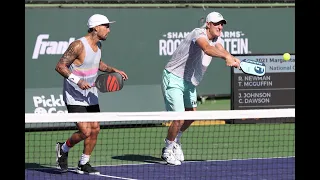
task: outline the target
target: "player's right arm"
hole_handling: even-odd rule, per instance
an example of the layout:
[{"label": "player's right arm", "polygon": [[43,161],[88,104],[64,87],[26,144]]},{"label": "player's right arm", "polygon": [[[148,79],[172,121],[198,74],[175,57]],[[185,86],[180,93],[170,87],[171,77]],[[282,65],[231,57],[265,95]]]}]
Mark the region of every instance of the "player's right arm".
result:
[{"label": "player's right arm", "polygon": [[69,66],[76,60],[78,59],[80,55],[84,48],[84,47],[81,41],[79,40],[75,40],[77,41],[72,42],[62,56],[56,65],[56,66],[55,70],[61,75],[65,78],[69,79],[71,81],[76,84],[82,89],[87,89],[91,87],[89,84],[79,77],[75,75],[69,70]]},{"label": "player's right arm", "polygon": [[222,47],[222,45],[218,43],[215,45],[214,46],[210,45],[204,37],[199,37],[196,41],[199,46],[204,52],[206,54],[213,57],[218,57],[223,59],[226,60],[226,65],[229,66],[238,66],[238,62],[236,62],[234,57],[226,50]]}]

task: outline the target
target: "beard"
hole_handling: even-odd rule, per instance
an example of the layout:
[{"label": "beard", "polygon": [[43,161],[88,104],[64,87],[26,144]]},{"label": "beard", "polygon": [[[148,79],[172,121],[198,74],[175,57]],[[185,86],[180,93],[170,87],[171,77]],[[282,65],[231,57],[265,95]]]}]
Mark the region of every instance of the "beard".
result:
[{"label": "beard", "polygon": [[106,36],[99,39],[101,40],[98,41],[105,41],[106,40]]},{"label": "beard", "polygon": [[98,39],[101,41],[105,41],[107,39],[107,35],[103,36]]}]

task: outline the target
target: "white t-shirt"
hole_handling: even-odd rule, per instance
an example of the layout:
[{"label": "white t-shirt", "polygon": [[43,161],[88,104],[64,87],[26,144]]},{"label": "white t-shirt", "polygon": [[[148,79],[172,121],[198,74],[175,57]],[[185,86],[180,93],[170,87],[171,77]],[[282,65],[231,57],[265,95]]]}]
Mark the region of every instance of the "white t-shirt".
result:
[{"label": "white t-shirt", "polygon": [[197,38],[203,37],[207,40],[210,45],[215,45],[213,44],[219,43],[223,44],[220,37],[213,39],[212,41],[208,39],[205,28],[196,28],[190,32],[177,48],[173,54],[171,58],[165,67],[165,69],[179,77],[180,77],[187,81],[192,82],[192,84],[196,86],[200,83],[207,68],[211,62],[212,57],[205,54],[198,44],[196,42]]}]

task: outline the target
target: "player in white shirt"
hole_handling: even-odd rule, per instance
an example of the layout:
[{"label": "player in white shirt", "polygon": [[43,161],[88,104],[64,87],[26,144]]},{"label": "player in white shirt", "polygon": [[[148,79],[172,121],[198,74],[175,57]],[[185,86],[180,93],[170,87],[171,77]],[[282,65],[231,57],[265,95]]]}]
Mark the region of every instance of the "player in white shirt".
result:
[{"label": "player in white shirt", "polygon": [[[227,66],[239,68],[240,60],[231,55],[222,45],[222,40],[220,36],[222,31],[223,27],[227,22],[219,12],[212,12],[207,15],[205,24],[200,28],[196,28],[190,32],[186,38],[182,41],[173,54],[166,66],[163,72],[162,83],[162,90],[167,111],[196,111],[197,103],[197,99],[196,86],[198,86],[211,61],[212,57],[217,57],[225,60]],[[184,156],[181,147],[180,139],[183,132],[191,125],[193,121],[175,120],[171,124],[168,130],[167,136],[165,139],[165,146],[162,150],[161,158],[171,165],[181,165],[181,162],[184,161]]]}]

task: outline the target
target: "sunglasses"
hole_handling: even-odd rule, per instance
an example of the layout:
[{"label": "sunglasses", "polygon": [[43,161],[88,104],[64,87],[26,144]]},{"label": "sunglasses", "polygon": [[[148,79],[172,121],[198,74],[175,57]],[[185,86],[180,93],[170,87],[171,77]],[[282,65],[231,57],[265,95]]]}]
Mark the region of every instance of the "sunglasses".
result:
[{"label": "sunglasses", "polygon": [[224,21],[221,21],[216,23],[212,22],[211,23],[215,26],[217,26],[221,24],[223,26],[225,24]]},{"label": "sunglasses", "polygon": [[101,26],[106,26],[106,28],[109,28],[110,26],[110,24],[101,24]]}]

